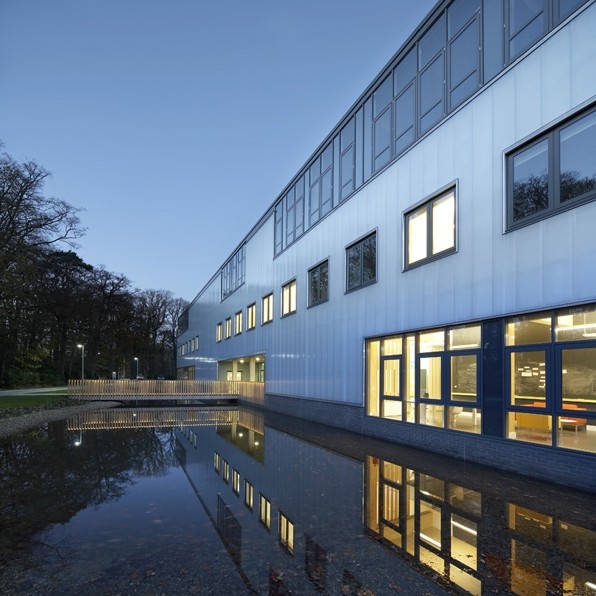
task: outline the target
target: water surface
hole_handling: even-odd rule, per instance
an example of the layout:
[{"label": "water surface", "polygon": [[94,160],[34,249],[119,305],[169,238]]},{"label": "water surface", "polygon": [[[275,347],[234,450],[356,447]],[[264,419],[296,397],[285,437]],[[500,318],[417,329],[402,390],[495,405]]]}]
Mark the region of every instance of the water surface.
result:
[{"label": "water surface", "polygon": [[87,414],[30,431],[0,443],[0,582],[3,594],[263,594],[545,594],[596,594],[596,524],[594,496],[538,482],[306,422],[242,408],[122,409]]}]

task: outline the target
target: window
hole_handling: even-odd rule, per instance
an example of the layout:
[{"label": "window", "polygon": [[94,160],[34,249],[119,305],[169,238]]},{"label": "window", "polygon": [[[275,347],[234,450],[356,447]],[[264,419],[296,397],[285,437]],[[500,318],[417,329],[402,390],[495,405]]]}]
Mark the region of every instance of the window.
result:
[{"label": "window", "polygon": [[270,529],[271,523],[271,504],[261,493],[259,501],[259,521],[268,529]]},{"label": "window", "polygon": [[216,341],[218,342],[222,342],[223,328],[222,322],[218,322],[216,328]]},{"label": "window", "polygon": [[596,198],[596,115],[596,108],[567,121],[510,153],[507,157],[507,192],[508,228],[511,229],[546,217]]},{"label": "window", "polygon": [[355,188],[355,120],[353,117],[342,130],[340,134],[340,200],[342,200],[351,194]]},{"label": "window", "polygon": [[273,319],[273,295],[272,293],[262,298],[262,324],[270,323]]},{"label": "window", "polygon": [[244,312],[240,311],[235,314],[235,335],[238,335],[242,333],[243,321],[243,313]]},{"label": "window", "polygon": [[350,246],[346,250],[346,287],[347,291],[353,290],[372,283],[376,282],[376,233],[374,233]]},{"label": "window", "polygon": [[285,246],[288,246],[303,234],[304,230],[304,200],[305,176],[301,176],[297,182],[292,187],[285,197],[285,227],[286,231]]},{"label": "window", "polygon": [[480,0],[456,0],[448,9],[448,29],[449,83],[449,106],[453,108],[469,97],[480,85],[480,61],[481,57],[480,46]]},{"label": "window", "polygon": [[309,206],[309,224],[311,226],[331,210],[332,205],[333,183],[333,166],[332,144],[330,144],[314,162],[310,167],[308,172]]},{"label": "window", "polygon": [[239,495],[240,489],[240,475],[238,471],[234,469],[232,472],[232,486],[233,492],[237,495]]},{"label": "window", "polygon": [[391,145],[392,115],[393,83],[393,76],[388,76],[373,94],[373,170],[376,171],[380,169],[389,162],[392,156]]},{"label": "window", "polygon": [[589,0],[454,0],[444,3],[433,21],[416,33],[407,52],[388,68],[382,72],[351,112],[346,115],[339,130],[296,176],[277,200],[274,209],[274,254],[278,255],[324,216],[391,162],[494,77]]},{"label": "window", "polygon": [[249,481],[245,480],[244,485],[244,504],[252,511],[254,503],[254,490],[253,486]]},{"label": "window", "polygon": [[419,110],[420,134],[425,133],[445,115],[444,101],[445,89],[445,55],[446,33],[446,18],[442,15],[422,38],[418,45],[419,69]]},{"label": "window", "polygon": [[416,51],[414,47],[398,65],[394,70],[395,106],[395,129],[394,133],[395,155],[398,155],[415,140],[416,132],[416,75],[417,71],[416,58]]},{"label": "window", "polygon": [[253,303],[247,307],[247,330],[255,329],[256,325],[256,304]]},{"label": "window", "polygon": [[366,344],[366,390],[368,415],[479,434],[481,430],[481,415],[478,386],[481,358],[481,325],[466,325],[368,340]]},{"label": "window", "polygon": [[227,262],[223,267],[221,273],[221,300],[223,300],[232,293],[239,287],[244,284],[245,278],[245,246],[243,245]]},{"label": "window", "polygon": [[216,452],[214,452],[214,470],[219,474],[220,469],[221,465],[221,459],[220,455]]},{"label": "window", "polygon": [[232,333],[232,322],[231,317],[225,320],[225,339],[229,339],[231,337]]},{"label": "window", "polygon": [[280,543],[289,553],[293,554],[294,548],[294,525],[284,514],[280,512],[279,517],[279,539]]},{"label": "window", "polygon": [[327,301],[329,296],[328,269],[328,262],[327,260],[308,271],[309,294],[308,297],[310,307],[321,303]]},{"label": "window", "polygon": [[456,208],[455,203],[455,189],[449,191],[434,198],[405,215],[406,241],[405,257],[406,261],[406,269],[412,266],[417,265],[454,252],[456,244],[455,223]]},{"label": "window", "polygon": [[222,475],[224,482],[229,483],[230,475],[230,468],[229,464],[226,460],[222,460],[223,468],[223,469]]},{"label": "window", "polygon": [[282,287],[282,317],[296,312],[296,279],[287,284]]},{"label": "window", "polygon": [[511,439],[596,453],[596,418],[592,411],[596,402],[596,304],[550,312],[514,317],[506,321],[505,349],[508,372],[506,387],[509,393],[506,406],[508,410],[506,436]]},{"label": "window", "polygon": [[509,58],[513,59],[535,42],[545,31],[547,22],[545,16],[545,0],[508,0],[508,12],[509,16],[507,26],[508,26],[509,46]]}]

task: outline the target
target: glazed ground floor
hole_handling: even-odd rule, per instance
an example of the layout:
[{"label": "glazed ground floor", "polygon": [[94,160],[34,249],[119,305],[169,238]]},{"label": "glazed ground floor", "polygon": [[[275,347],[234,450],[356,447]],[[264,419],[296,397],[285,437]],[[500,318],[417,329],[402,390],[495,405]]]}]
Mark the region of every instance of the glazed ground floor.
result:
[{"label": "glazed ground floor", "polygon": [[368,416],[449,430],[596,454],[596,306],[584,305],[426,330],[369,338],[365,342],[365,403]]}]

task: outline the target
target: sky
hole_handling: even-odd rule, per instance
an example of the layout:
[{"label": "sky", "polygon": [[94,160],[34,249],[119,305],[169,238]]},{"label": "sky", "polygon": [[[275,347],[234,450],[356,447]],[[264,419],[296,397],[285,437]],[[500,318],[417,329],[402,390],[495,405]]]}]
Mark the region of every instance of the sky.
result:
[{"label": "sky", "polygon": [[86,231],[75,250],[88,264],[127,276],[133,288],[170,290],[174,296],[191,301],[222,265],[295,174],[435,4],[435,0],[139,0],[0,0],[0,138],[4,151],[19,161],[32,159],[52,173],[43,192],[83,210],[79,216]]}]

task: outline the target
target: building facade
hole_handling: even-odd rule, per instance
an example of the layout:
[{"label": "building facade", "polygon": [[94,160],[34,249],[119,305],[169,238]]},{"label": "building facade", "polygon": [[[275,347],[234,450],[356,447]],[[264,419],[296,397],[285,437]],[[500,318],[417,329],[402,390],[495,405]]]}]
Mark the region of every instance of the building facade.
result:
[{"label": "building facade", "polygon": [[596,3],[592,0],[457,0],[439,2],[253,227],[183,314],[178,342],[179,377],[265,382],[265,407],[376,436],[596,491],[596,233]]}]

